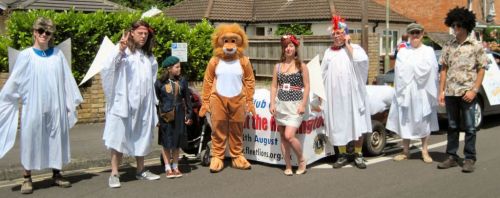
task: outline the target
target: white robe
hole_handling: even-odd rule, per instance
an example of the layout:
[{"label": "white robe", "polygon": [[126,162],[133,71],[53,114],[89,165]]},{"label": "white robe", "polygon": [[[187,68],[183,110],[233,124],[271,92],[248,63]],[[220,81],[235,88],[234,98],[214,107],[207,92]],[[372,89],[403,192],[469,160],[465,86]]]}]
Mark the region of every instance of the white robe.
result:
[{"label": "white robe", "polygon": [[70,162],[70,153],[69,130],[77,122],[77,113],[76,108],[83,100],[64,55],[58,48],[54,48],[53,54],[48,57],[37,56],[31,47],[20,52],[9,78],[0,92],[0,159],[14,146],[18,124],[19,100],[22,106],[20,137],[20,143],[21,163],[26,170],[37,170],[48,168],[61,169],[63,165]]},{"label": "white robe", "polygon": [[365,85],[368,77],[368,57],[363,49],[358,45],[353,45],[353,57],[349,56],[345,48],[337,51],[334,51],[329,48],[325,51],[322,63],[321,65],[327,100],[324,113],[325,117],[326,133],[331,143],[336,146],[343,146],[353,140],[358,140],[363,133],[372,132],[370,112],[370,107],[367,98],[367,94]]},{"label": "white robe", "polygon": [[430,135],[430,132],[439,130],[437,114],[438,65],[433,48],[423,45],[418,48],[403,48],[398,54],[395,67],[395,95],[392,102],[386,126],[386,128],[400,135],[401,138],[408,139],[422,138]]},{"label": "white robe", "polygon": [[130,156],[144,156],[149,154],[153,140],[153,131],[158,121],[156,106],[157,102],[154,87],[158,66],[157,62],[154,56],[147,56],[139,49],[133,54],[127,48],[123,57],[119,52],[118,44],[110,54],[110,58],[103,64],[103,69],[101,72],[103,87],[106,98],[106,120],[103,138],[105,145],[108,149],[112,149]]}]

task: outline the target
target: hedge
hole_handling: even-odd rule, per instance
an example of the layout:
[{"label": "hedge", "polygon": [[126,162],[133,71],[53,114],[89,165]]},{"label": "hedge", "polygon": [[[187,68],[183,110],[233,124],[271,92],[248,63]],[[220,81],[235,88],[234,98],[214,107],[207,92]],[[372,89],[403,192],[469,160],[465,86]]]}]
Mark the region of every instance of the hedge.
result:
[{"label": "hedge", "polygon": [[[127,12],[107,13],[100,11],[93,13],[89,13],[77,12],[73,10],[64,12],[57,12],[46,10],[36,10],[27,12],[19,11],[13,12],[9,17],[7,24],[7,34],[0,37],[0,72],[8,72],[7,47],[10,46],[16,49],[23,49],[32,46],[33,42],[32,35],[32,25],[36,18],[43,16],[51,19],[55,22],[57,30],[54,36],[56,45],[68,38],[72,38],[72,62],[73,74],[78,82],[82,79],[94,58],[104,37],[107,36],[115,43],[119,40],[122,34],[122,30],[128,28],[132,22],[139,19],[141,13],[135,12]],[[162,16],[144,19],[153,27],[156,33],[157,44],[153,52],[160,64],[165,57],[170,55],[171,51],[170,47],[172,42],[184,42],[188,43],[188,62],[182,65],[184,76],[191,80],[201,80],[208,61],[212,55],[212,51],[210,41],[210,36],[214,30],[207,20],[191,26],[186,23],[178,23],[173,19]]]}]

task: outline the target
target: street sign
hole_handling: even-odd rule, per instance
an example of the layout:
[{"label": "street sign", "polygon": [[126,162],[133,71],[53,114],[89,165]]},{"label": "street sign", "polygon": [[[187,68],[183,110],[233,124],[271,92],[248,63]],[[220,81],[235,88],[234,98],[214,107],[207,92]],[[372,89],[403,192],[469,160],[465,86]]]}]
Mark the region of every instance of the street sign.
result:
[{"label": "street sign", "polygon": [[187,43],[172,43],[171,47],[172,51],[172,56],[175,56],[179,58],[180,60],[180,62],[187,62]]}]

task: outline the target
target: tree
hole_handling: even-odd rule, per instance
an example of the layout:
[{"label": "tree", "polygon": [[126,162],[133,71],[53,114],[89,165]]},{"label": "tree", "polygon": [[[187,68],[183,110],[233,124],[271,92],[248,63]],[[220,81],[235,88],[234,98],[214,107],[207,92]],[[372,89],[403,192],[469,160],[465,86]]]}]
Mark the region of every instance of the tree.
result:
[{"label": "tree", "polygon": [[312,35],[313,33],[311,30],[311,24],[279,24],[278,27],[277,31],[274,33],[277,35],[283,35],[288,33],[296,35]]},{"label": "tree", "polygon": [[110,0],[121,5],[135,9],[142,10],[147,10],[154,6],[155,6],[160,9],[166,7],[172,6],[182,1],[183,0]]}]

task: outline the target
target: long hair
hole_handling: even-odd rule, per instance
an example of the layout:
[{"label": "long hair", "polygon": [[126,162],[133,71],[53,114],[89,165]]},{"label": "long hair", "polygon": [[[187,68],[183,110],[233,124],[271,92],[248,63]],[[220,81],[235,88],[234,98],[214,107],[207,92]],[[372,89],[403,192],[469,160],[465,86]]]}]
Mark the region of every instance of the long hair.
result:
[{"label": "long hair", "polygon": [[[281,43],[281,47],[282,51],[281,54],[280,61],[283,62],[286,60],[285,50],[289,43],[293,43],[290,39],[282,39]],[[302,71],[302,62],[300,58],[299,59],[299,54],[298,45],[295,45],[294,43],[295,48],[295,55],[294,59],[295,63],[295,67],[300,71]]]},{"label": "long hair", "polygon": [[[138,20],[133,23],[128,31],[131,32],[142,26],[146,27],[148,30],[149,35],[144,45],[140,48],[146,55],[151,56],[153,55],[152,51],[154,46],[155,46],[155,33],[148,23],[142,20]],[[127,44],[127,46],[132,53],[135,53],[138,47],[134,41],[132,36],[129,36]]]},{"label": "long hair", "polygon": [[[35,31],[39,29],[43,29],[43,30],[51,32],[52,34],[48,43],[49,48],[54,46],[54,41],[55,39],[54,34],[56,30],[56,27],[52,20],[47,18],[42,17],[38,17],[33,24],[32,29],[33,27],[33,31]],[[33,34],[33,38],[34,40],[34,36]]]},{"label": "long hair", "polygon": [[[168,67],[166,68],[162,68],[162,70],[159,80],[162,83],[167,83],[170,78],[170,74],[169,69],[170,68],[172,67]],[[177,75],[179,76],[174,76],[174,80],[180,81],[181,77],[181,75]]]},{"label": "long hair", "polygon": [[449,27],[450,27],[456,23],[457,23],[462,27],[467,30],[468,34],[469,33],[475,28],[476,22],[476,18],[475,14],[471,11],[464,7],[458,8],[460,7],[455,7],[455,8],[449,11],[445,19],[445,24]]}]

